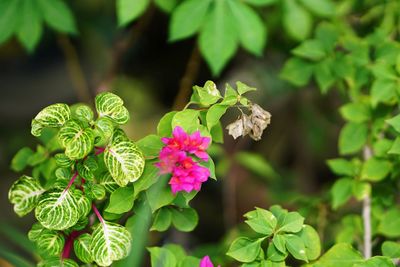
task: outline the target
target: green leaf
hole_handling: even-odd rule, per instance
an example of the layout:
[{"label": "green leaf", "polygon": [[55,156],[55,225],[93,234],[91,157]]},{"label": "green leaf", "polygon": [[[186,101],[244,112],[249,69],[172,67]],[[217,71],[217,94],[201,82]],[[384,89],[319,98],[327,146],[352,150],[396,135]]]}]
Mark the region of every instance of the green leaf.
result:
[{"label": "green leaf", "polygon": [[97,170],[98,166],[97,162],[96,161],[93,156],[88,156],[83,162],[79,162],[77,165],[77,169],[79,176],[87,180],[91,180],[90,181],[94,180],[94,171]]},{"label": "green leaf", "polygon": [[161,137],[171,136],[172,132],[172,120],[176,114],[178,112],[176,111],[171,111],[163,116],[160,120],[157,127],[157,135]]},{"label": "green leaf", "polygon": [[102,220],[101,222],[94,226],[93,230],[92,237],[90,244],[90,249],[93,259],[98,265],[103,266],[107,266],[111,265],[113,261],[116,261],[125,258],[129,254],[131,246],[131,236],[125,227],[115,223],[109,222]]},{"label": "green leaf", "polygon": [[175,197],[172,193],[170,188],[166,186],[169,179],[170,178],[166,175],[162,175],[164,176],[160,176],[160,181],[154,184],[146,191],[147,199],[153,213],[158,209],[165,206],[169,205],[174,199]]},{"label": "green leaf", "polygon": [[236,28],[239,34],[238,37],[241,44],[246,50],[255,55],[260,56],[262,55],[266,43],[267,35],[267,30],[266,26],[262,20],[256,12],[251,8],[244,4],[239,1],[228,1],[229,4],[236,23]]},{"label": "green leaf", "polygon": [[178,266],[179,267],[186,267],[199,266],[200,264],[200,259],[196,258],[192,256],[187,256],[181,260]]},{"label": "green leaf", "polygon": [[234,55],[237,49],[238,41],[234,18],[228,6],[226,1],[217,1],[211,11],[207,14],[204,25],[199,36],[199,42],[200,50],[206,61],[211,68],[213,75],[219,75],[220,73],[227,63]]},{"label": "green leaf", "polygon": [[335,211],[338,207],[339,207],[344,204],[349,200],[352,195],[353,179],[347,178],[344,178],[337,180],[334,184],[331,190],[332,200],[332,206]]},{"label": "green leaf", "polygon": [[165,248],[155,247],[151,247],[153,248],[148,248],[151,258],[151,266],[154,267],[175,267],[177,263],[176,257],[174,255],[169,249]]},{"label": "green leaf", "polygon": [[73,118],[75,118],[83,122],[90,123],[93,121],[94,115],[94,114],[91,108],[88,106],[84,104],[78,104],[73,108],[72,109],[72,114]]},{"label": "green leaf", "polygon": [[309,40],[307,40],[301,43],[299,46],[292,50],[292,53],[295,55],[303,58],[312,60],[316,61],[320,60],[326,56],[326,51],[325,53],[323,45],[319,40],[313,39]]},{"label": "green leaf", "polygon": [[98,118],[95,122],[95,130],[96,136],[100,136],[100,140],[95,144],[99,145],[103,145],[107,144],[109,140],[112,136],[114,129],[113,121],[107,117],[100,117],[102,118]]},{"label": "green leaf", "polygon": [[363,165],[361,173],[361,179],[364,180],[372,181],[376,182],[381,180],[385,178],[390,172],[392,168],[392,165],[390,161],[379,159],[373,157],[369,159],[363,164]]},{"label": "green leaf", "polygon": [[207,80],[203,87],[198,86],[194,86],[193,89],[193,94],[191,98],[191,102],[194,103],[198,103],[201,105],[207,106],[211,105],[215,103],[222,98],[222,97],[215,83],[209,80]]},{"label": "green leaf", "polygon": [[176,229],[177,229],[184,232],[189,232],[191,231],[197,226],[198,222],[198,215],[196,211],[194,209],[190,208],[186,208],[182,209],[172,209],[172,223]]},{"label": "green leaf", "polygon": [[96,184],[86,181],[86,182],[84,185],[84,190],[88,198],[93,199],[99,200],[103,199],[106,195],[106,190],[104,186],[100,184]]},{"label": "green leaf", "polygon": [[34,167],[32,166],[40,165],[38,164],[45,162],[48,157],[48,151],[43,146],[39,145],[37,145],[37,147],[36,151],[28,160],[28,165]]},{"label": "green leaf", "polygon": [[318,234],[316,230],[312,227],[308,225],[304,225],[302,230],[298,233],[295,235],[298,235],[304,243],[306,254],[308,260],[315,260],[320,256],[321,250],[321,242]]},{"label": "green leaf", "polygon": [[60,142],[65,149],[65,154],[72,160],[82,159],[90,153],[93,149],[94,143],[94,139],[93,130],[90,128],[83,128],[79,122],[75,120],[71,120],[66,122],[64,126],[59,130],[58,137]]},{"label": "green leaf", "polygon": [[207,126],[210,131],[215,125],[216,125],[219,123],[221,118],[226,112],[229,107],[229,106],[221,104],[215,104],[208,109],[206,116]]},{"label": "green leaf", "polygon": [[74,161],[72,160],[63,153],[58,153],[54,155],[54,158],[56,161],[57,166],[64,168],[67,168],[73,165],[74,163]]},{"label": "green leaf", "polygon": [[340,112],[343,118],[347,120],[348,121],[359,123],[367,121],[371,118],[371,114],[369,106],[363,103],[348,103],[340,108]]},{"label": "green leaf", "polygon": [[352,189],[353,194],[356,198],[359,201],[363,200],[366,197],[371,195],[371,191],[372,191],[370,183],[359,181],[354,181]]},{"label": "green leaf", "polygon": [[344,243],[340,243],[335,245],[326,252],[314,265],[316,267],[353,267],[354,264],[362,262],[363,258],[361,254],[353,248],[350,244]]},{"label": "green leaf", "polygon": [[184,1],[176,7],[172,14],[171,19],[169,26],[169,41],[176,41],[182,39],[187,38],[195,34],[199,30],[203,23],[210,6],[211,2],[210,0],[187,0],[189,1]]},{"label": "green leaf", "polygon": [[162,232],[167,230],[170,226],[172,222],[172,214],[170,209],[168,208],[162,208],[158,210],[154,218],[153,224],[150,230],[153,231],[157,231]]},{"label": "green leaf", "polygon": [[356,169],[353,163],[345,159],[341,158],[339,158],[335,159],[327,160],[327,163],[332,172],[333,172],[338,175],[344,175],[352,177],[355,175],[356,175]]},{"label": "green leaf", "polygon": [[276,234],[275,234],[272,240],[274,247],[281,253],[286,254],[287,252],[286,245],[286,235]]},{"label": "green leaf", "polygon": [[247,169],[251,171],[257,175],[261,177],[263,177],[269,180],[273,180],[278,179],[279,175],[265,158],[259,154],[255,153],[247,152],[243,151],[235,154],[235,158],[238,163]]},{"label": "green leaf", "polygon": [[126,187],[122,187],[115,190],[110,196],[110,197],[109,203],[105,211],[110,213],[121,214],[127,212],[132,209],[134,201],[134,189],[131,185]]},{"label": "green leaf", "polygon": [[38,263],[37,267],[53,267],[57,266],[68,267],[79,267],[79,266],[76,262],[71,259],[62,259],[62,258],[58,256],[56,257],[50,257]]},{"label": "green leaf", "polygon": [[34,223],[28,233],[28,236],[29,240],[34,242],[39,238],[41,234],[46,228],[45,228],[39,223]]},{"label": "green leaf", "polygon": [[2,11],[2,15],[0,17],[0,44],[1,44],[8,40],[12,35],[17,28],[19,21],[19,14],[20,3],[19,1],[11,0],[4,0],[0,2],[0,10]]},{"label": "green leaf", "polygon": [[261,243],[264,239],[263,238],[255,240],[252,240],[248,238],[244,237],[239,237],[232,242],[227,253],[225,254],[233,258],[238,261],[243,262],[251,262],[255,260],[259,254],[261,249]]},{"label": "green leaf", "polygon": [[158,181],[160,175],[159,173],[159,169],[154,165],[156,161],[157,160],[148,160],[145,165],[144,170],[140,178],[133,184],[135,197],[136,198],[139,194],[141,192],[148,189],[151,186]]},{"label": "green leaf", "polygon": [[55,256],[60,255],[64,247],[65,241],[64,236],[59,232],[45,229],[41,232],[36,241],[37,244],[39,249],[45,253],[50,256]]},{"label": "green leaf", "polygon": [[396,208],[392,208],[389,210],[381,216],[379,225],[378,226],[378,232],[388,237],[392,238],[396,238],[400,236],[400,210]]},{"label": "green leaf", "polygon": [[371,258],[362,263],[358,263],[353,265],[353,267],[395,267],[394,263],[393,262],[390,258],[381,256],[375,256]]},{"label": "green leaf", "polygon": [[161,138],[157,135],[147,135],[147,136],[137,141],[136,144],[143,153],[144,154],[146,158],[151,157],[158,157],[160,151],[164,145],[161,140]]},{"label": "green leaf", "polygon": [[37,179],[29,177],[24,175],[14,182],[9,191],[8,196],[9,201],[14,205],[14,210],[17,215],[21,217],[27,214],[35,208],[38,202],[40,197],[45,191],[43,187],[42,187]]},{"label": "green leaf", "polygon": [[286,243],[286,247],[290,254],[296,259],[308,262],[308,259],[307,259],[305,246],[303,241],[299,236],[291,234],[287,234],[286,236],[285,234]]},{"label": "green leaf", "polygon": [[69,107],[65,104],[54,104],[47,107],[40,111],[32,121],[32,127],[31,131],[32,135],[36,136],[40,136],[43,128],[47,127],[56,128],[62,127],[65,123],[65,122],[69,120],[71,116]]},{"label": "green leaf", "polygon": [[197,128],[199,123],[199,118],[198,120],[199,112],[198,110],[189,109],[185,109],[187,110],[180,111],[175,114],[171,122],[172,129],[173,129],[178,126],[182,127],[186,132],[190,130],[190,129]]},{"label": "green leaf", "polygon": [[22,1],[21,4],[22,4],[20,17],[20,23],[17,32],[17,36],[20,41],[29,52],[33,51],[37,45],[42,35],[42,20],[41,15],[35,2],[33,1]]},{"label": "green leaf", "polygon": [[327,93],[329,89],[333,84],[335,82],[335,78],[333,72],[333,66],[332,68],[330,59],[326,59],[316,64],[314,68],[314,73],[316,81],[319,87],[322,94],[323,94]]},{"label": "green leaf", "polygon": [[268,260],[270,260],[276,262],[284,261],[288,255],[288,253],[285,248],[285,252],[283,253],[278,250],[271,242],[268,246],[267,251],[267,256]]},{"label": "green leaf", "polygon": [[90,244],[92,239],[91,235],[87,233],[84,233],[74,240],[74,245],[73,243],[75,255],[77,256],[79,260],[85,263],[91,263],[93,260],[90,249]]},{"label": "green leaf", "polygon": [[[35,210],[35,215],[38,221],[45,227],[49,229],[58,230],[63,230],[68,228],[76,224],[81,216],[83,209],[86,209],[86,204],[80,206],[81,198],[85,199],[82,194],[82,191],[78,190],[71,189],[64,190],[60,188],[55,188],[46,192],[41,196],[39,201]],[[89,204],[88,203],[90,209],[90,202]]]},{"label": "green leaf", "polygon": [[279,229],[275,232],[287,232],[294,233],[298,232],[302,229],[304,221],[304,217],[302,217],[299,213],[295,212],[287,212],[289,213],[284,213],[279,216],[278,219],[277,229]]},{"label": "green leaf", "polygon": [[129,114],[128,110],[124,107],[124,103],[122,99],[118,96],[112,93],[108,92],[103,92],[105,93],[98,94],[95,99],[95,103],[96,109],[100,118],[102,117],[106,117],[112,120],[113,122],[121,125],[127,123],[129,119]]},{"label": "green leaf", "polygon": [[286,62],[280,74],[281,78],[286,80],[294,85],[299,87],[304,86],[308,84],[314,69],[314,65],[307,61],[300,58],[294,57],[286,61]]},{"label": "green leaf", "polygon": [[301,6],[296,1],[290,0],[284,0],[283,5],[284,3],[283,23],[284,27],[290,36],[297,40],[303,40],[308,37],[311,31],[312,23],[312,18],[310,14]]},{"label": "green leaf", "polygon": [[396,99],[397,99],[396,92],[397,85],[396,81],[391,80],[387,79],[378,79],[373,82],[371,90],[371,100],[372,106],[376,107],[378,103],[393,104]]},{"label": "green leaf", "polygon": [[382,245],[381,250],[382,248],[382,255],[385,256],[392,258],[400,258],[400,244],[396,242],[390,241],[385,241]]},{"label": "green leaf", "polygon": [[118,184],[115,182],[111,175],[108,172],[101,174],[98,180],[98,183],[103,186],[104,186],[105,190],[110,193],[114,192],[117,188],[119,188]]},{"label": "green leaf", "polygon": [[58,31],[73,34],[77,33],[75,21],[72,13],[70,9],[64,2],[65,1],[57,0],[48,1],[46,0],[37,0],[40,7],[41,13],[44,19],[48,25]]},{"label": "green leaf", "polygon": [[300,0],[301,3],[312,12],[317,15],[323,17],[329,17],[334,15],[336,10],[335,9],[335,4],[330,0]]},{"label": "green leaf", "polygon": [[120,26],[124,26],[129,23],[136,19],[144,13],[150,2],[149,0],[117,0],[116,5],[117,14],[118,20],[118,25]]},{"label": "green leaf", "polygon": [[171,13],[177,5],[179,2],[179,0],[154,0],[154,2],[157,6],[159,8],[163,11],[167,13]]},{"label": "green leaf", "polygon": [[122,130],[116,130],[113,135],[111,143],[106,148],[104,154],[104,160],[105,164],[111,175],[115,181],[119,186],[126,186],[129,182],[133,182],[137,180],[141,175],[144,169],[145,161],[142,153],[136,145],[126,137]]},{"label": "green leaf", "polygon": [[19,172],[23,170],[27,167],[29,158],[35,153],[30,148],[26,147],[25,147],[21,149],[16,153],[11,162],[11,169],[16,172]]},{"label": "green leaf", "polygon": [[256,209],[245,214],[244,216],[248,220],[244,221],[255,231],[268,237],[272,234],[277,224],[277,220],[275,216],[270,212],[266,210],[262,209],[256,207]]},{"label": "green leaf", "polygon": [[274,4],[278,2],[278,0],[244,0],[243,2],[256,6],[262,6]]},{"label": "green leaf", "polygon": [[366,124],[356,123],[350,122],[345,125],[342,129],[339,136],[339,153],[342,155],[355,154],[353,153],[359,152],[366,142],[368,135],[368,128]]},{"label": "green leaf", "polygon": [[[391,142],[390,149],[387,153],[392,154],[400,154],[400,137],[396,137],[396,138],[392,144]],[[383,155],[378,155],[381,156],[385,156]]]},{"label": "green leaf", "polygon": [[396,115],[396,116],[390,119],[386,120],[387,123],[393,127],[396,131],[400,133],[400,115]]}]

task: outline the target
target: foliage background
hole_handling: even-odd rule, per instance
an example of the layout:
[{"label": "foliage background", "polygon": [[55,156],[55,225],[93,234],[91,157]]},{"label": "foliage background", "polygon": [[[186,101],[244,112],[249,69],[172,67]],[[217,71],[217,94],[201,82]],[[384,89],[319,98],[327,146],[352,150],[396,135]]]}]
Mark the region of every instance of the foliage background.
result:
[{"label": "foliage background", "polygon": [[[212,248],[224,240],[236,225],[243,222],[242,214],[257,206],[266,208],[273,204],[280,204],[291,209],[298,209],[318,230],[322,239],[327,246],[333,243],[334,224],[339,218],[338,213],[330,213],[327,190],[334,179],[324,161],[337,156],[337,137],[342,122],[337,111],[343,98],[333,90],[322,96],[313,84],[299,90],[279,78],[279,74],[292,49],[299,44],[299,40],[308,37],[318,22],[328,18],[333,20],[331,14],[318,14],[304,7],[310,22],[303,36],[297,36],[284,20],[287,16],[283,1],[274,1],[275,5],[256,8],[256,12],[262,17],[268,32],[267,45],[260,56],[251,55],[241,47],[219,76],[215,76],[199,53],[195,37],[176,42],[167,42],[170,16],[151,3],[142,16],[125,27],[118,27],[114,1],[68,1],[80,34],[70,35],[55,32],[46,26],[42,38],[34,52],[27,53],[15,37],[0,45],[0,140],[0,158],[1,222],[14,227],[26,233],[33,221],[33,216],[22,220],[15,215],[7,198],[8,189],[18,176],[8,168],[12,157],[20,147],[27,144],[34,149],[35,139],[30,134],[30,121],[41,108],[56,102],[72,103],[86,100],[101,90],[111,90],[120,95],[126,102],[132,118],[126,129],[133,141],[154,132],[158,121],[165,112],[184,105],[184,92],[190,90],[190,85],[201,84],[212,77],[221,89],[226,82],[233,83],[240,80],[259,89],[251,98],[272,113],[272,122],[261,141],[255,142],[247,138],[235,141],[226,135],[223,152],[214,149],[219,180],[206,183],[200,193],[193,201],[193,207],[198,210],[200,219],[199,225],[194,232],[186,233],[170,230],[166,235],[152,234],[151,241],[156,246],[166,241],[183,244],[187,248],[212,254]],[[9,244],[9,240],[4,230],[0,235],[1,244]],[[239,149],[253,154],[236,156]],[[236,114],[224,118],[225,123],[234,120]],[[363,30],[368,32],[375,28],[373,24]],[[332,222],[327,231],[326,221]],[[13,247],[20,249],[14,242]]]}]

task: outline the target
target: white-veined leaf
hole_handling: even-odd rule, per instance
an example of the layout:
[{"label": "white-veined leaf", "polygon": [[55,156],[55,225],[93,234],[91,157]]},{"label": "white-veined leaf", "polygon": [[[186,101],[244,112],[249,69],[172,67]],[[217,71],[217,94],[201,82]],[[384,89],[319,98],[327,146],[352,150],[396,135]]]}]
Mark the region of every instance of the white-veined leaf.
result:
[{"label": "white-veined leaf", "polygon": [[35,241],[40,237],[41,233],[47,228],[44,228],[40,223],[37,223],[33,224],[31,229],[28,233],[28,239],[32,241]]},{"label": "white-veined leaf", "polygon": [[81,199],[84,198],[81,191],[72,189],[70,188],[66,190],[59,188],[55,188],[46,192],[41,196],[38,204],[35,210],[35,215],[38,221],[45,227],[49,229],[59,230],[63,230],[68,228],[76,224],[81,216],[81,214],[88,208],[82,205],[82,203],[86,203]]},{"label": "white-veined leaf", "polygon": [[9,191],[8,197],[11,203],[14,204],[14,210],[17,215],[21,216],[25,215],[34,209],[39,200],[40,196],[45,192],[44,188],[42,187],[37,179],[30,177],[24,175],[15,182],[11,187]]},{"label": "white-veined leaf", "polygon": [[103,186],[104,186],[105,190],[110,193],[114,192],[119,186],[118,185],[114,180],[110,174],[110,173],[107,172],[100,176],[99,180],[98,178],[98,183]]},{"label": "white-veined leaf", "polygon": [[70,119],[71,115],[69,107],[65,104],[54,104],[47,107],[40,111],[32,121],[31,126],[31,131],[32,135],[36,136],[40,136],[43,128],[48,127],[55,128],[60,127],[64,125],[66,121]]},{"label": "white-veined leaf", "polygon": [[92,151],[94,144],[94,139],[93,130],[90,128],[84,128],[78,121],[74,120],[70,120],[61,128],[58,134],[59,139],[61,144],[65,147],[65,154],[71,159],[75,160],[84,158],[88,153]]},{"label": "white-veined leaf", "polygon": [[90,245],[92,238],[90,234],[86,233],[85,233],[81,235],[74,241],[74,250],[75,254],[78,258],[80,260],[85,263],[89,263],[93,261],[90,250]]},{"label": "white-veined leaf", "polygon": [[94,228],[90,245],[90,249],[93,259],[98,265],[103,266],[109,266],[114,261],[119,260],[125,258],[129,254],[131,245],[131,236],[125,227],[118,224],[105,221],[100,221]]},{"label": "white-veined leaf", "polygon": [[79,266],[76,262],[71,259],[63,259],[60,257],[50,257],[45,260],[38,263],[37,267],[79,267]]},{"label": "white-veined leaf", "polygon": [[145,162],[142,152],[139,149],[134,143],[127,138],[121,129],[117,129],[113,134],[112,141],[110,145],[106,147],[104,154],[104,160],[105,164],[111,175],[115,181],[119,186],[126,186],[129,182],[133,182],[137,180],[141,175],[143,171]]},{"label": "white-veined leaf", "polygon": [[36,242],[40,250],[46,253],[46,255],[55,256],[60,255],[64,247],[65,241],[64,237],[63,237],[62,233],[52,230],[44,229],[40,234],[37,239]]},{"label": "white-veined leaf", "polygon": [[123,105],[123,100],[118,96],[112,93],[108,92],[104,92],[96,96],[95,100],[95,104],[99,117],[108,117],[114,122],[118,124],[125,124],[129,119],[129,113],[127,109]]}]

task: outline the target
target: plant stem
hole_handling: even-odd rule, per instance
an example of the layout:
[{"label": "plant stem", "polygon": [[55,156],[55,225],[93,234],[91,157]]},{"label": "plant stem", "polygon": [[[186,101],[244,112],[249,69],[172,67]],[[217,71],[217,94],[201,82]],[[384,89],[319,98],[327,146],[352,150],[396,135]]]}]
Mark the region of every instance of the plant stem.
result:
[{"label": "plant stem", "polygon": [[97,217],[101,223],[104,223],[104,221],[100,213],[97,208],[94,204],[93,202],[92,204],[92,208]]},{"label": "plant stem", "polygon": [[68,189],[69,191],[69,189],[75,181],[78,176],[78,172],[77,173],[76,171],[70,180],[67,186],[64,190],[65,193]]},{"label": "plant stem", "polygon": [[98,155],[104,152],[105,150],[105,148],[103,147],[95,147],[95,155]]},{"label": "plant stem", "polygon": [[[369,259],[372,255],[372,245],[371,224],[371,199],[369,195],[368,195],[364,197],[362,204],[363,204],[362,209],[362,213],[364,229],[364,241],[363,246],[364,258]],[[363,155],[364,161],[365,161],[372,157],[372,151],[370,147],[369,146],[365,146],[363,150]]]}]

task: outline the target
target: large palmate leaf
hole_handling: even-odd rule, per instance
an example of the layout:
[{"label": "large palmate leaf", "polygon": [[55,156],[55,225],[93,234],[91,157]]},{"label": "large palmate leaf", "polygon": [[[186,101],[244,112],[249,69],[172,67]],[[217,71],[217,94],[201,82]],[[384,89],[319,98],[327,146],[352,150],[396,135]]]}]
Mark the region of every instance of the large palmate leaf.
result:
[{"label": "large palmate leaf", "polygon": [[36,242],[40,250],[48,255],[55,256],[60,255],[60,254],[63,249],[65,242],[65,241],[64,237],[61,232],[59,232],[52,230],[44,229],[40,234],[37,239]]},{"label": "large palmate leaf", "polygon": [[50,257],[43,261],[39,262],[37,266],[40,267],[53,267],[57,266],[58,267],[79,267],[79,266],[76,262],[71,259],[63,259],[60,257]]},{"label": "large palmate leaf", "polygon": [[84,205],[81,205],[86,202],[81,200],[85,198],[81,191],[72,189],[63,190],[62,188],[55,188],[46,192],[41,196],[38,204],[35,210],[35,215],[38,221],[45,227],[49,229],[59,230],[63,230],[68,228],[76,224],[84,211],[88,208]]},{"label": "large palmate leaf", "polygon": [[31,131],[32,135],[36,136],[40,136],[43,128],[48,127],[55,128],[63,126],[65,122],[69,120],[71,116],[71,112],[67,104],[54,104],[45,108],[37,114],[37,116],[32,120],[31,127]]},{"label": "large palmate leaf", "polygon": [[58,134],[59,139],[61,144],[66,148],[65,153],[69,158],[74,160],[84,158],[88,153],[92,151],[94,144],[94,139],[93,130],[90,128],[84,128],[78,121],[74,120],[70,120],[61,128]]},{"label": "large palmate leaf", "polygon": [[98,265],[103,266],[109,266],[114,261],[122,259],[126,257],[129,253],[131,245],[131,236],[125,227],[118,224],[105,221],[101,221],[100,223],[95,226],[93,231],[92,238],[90,245],[90,250],[92,254],[93,259]]},{"label": "large palmate leaf", "polygon": [[86,233],[85,233],[81,235],[74,241],[74,251],[76,255],[81,261],[85,263],[89,263],[93,261],[90,250],[90,245],[92,238],[90,234]]},{"label": "large palmate leaf", "polygon": [[15,213],[21,216],[25,215],[35,208],[36,205],[39,200],[40,196],[45,192],[44,188],[42,187],[37,179],[26,176],[23,176],[17,180],[10,188],[8,197],[11,203],[14,204],[14,209]]},{"label": "large palmate leaf", "polygon": [[111,144],[108,145],[104,153],[104,160],[105,164],[111,175],[117,184],[121,186],[126,186],[129,182],[133,182],[137,180],[141,175],[143,171],[145,162],[144,158],[142,153],[136,145],[126,137],[122,130],[119,129],[114,132]]},{"label": "large palmate leaf", "polygon": [[127,109],[123,105],[123,100],[118,96],[112,93],[106,92],[100,94],[96,96],[95,100],[95,104],[99,117],[108,117],[114,122],[118,124],[125,124],[129,119],[129,113]]}]

